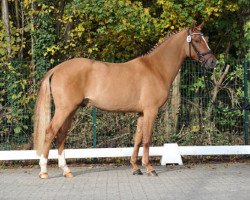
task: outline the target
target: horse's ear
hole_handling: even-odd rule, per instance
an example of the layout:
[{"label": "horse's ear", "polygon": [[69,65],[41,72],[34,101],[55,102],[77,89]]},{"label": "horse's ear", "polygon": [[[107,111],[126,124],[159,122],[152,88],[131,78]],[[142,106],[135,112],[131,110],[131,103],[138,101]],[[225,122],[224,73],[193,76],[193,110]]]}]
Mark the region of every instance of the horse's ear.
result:
[{"label": "horse's ear", "polygon": [[196,21],[193,20],[191,25],[190,28],[193,32],[196,27]]},{"label": "horse's ear", "polygon": [[195,28],[197,28],[197,30],[201,31],[203,28],[205,23],[203,22]]}]

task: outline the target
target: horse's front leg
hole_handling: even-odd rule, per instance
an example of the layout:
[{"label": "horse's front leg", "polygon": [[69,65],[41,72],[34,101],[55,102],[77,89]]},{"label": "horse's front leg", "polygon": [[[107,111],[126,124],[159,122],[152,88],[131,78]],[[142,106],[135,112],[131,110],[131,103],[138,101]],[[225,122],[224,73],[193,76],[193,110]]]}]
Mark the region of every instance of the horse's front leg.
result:
[{"label": "horse's front leg", "polygon": [[143,152],[142,161],[142,165],[145,166],[147,174],[150,176],[157,176],[157,174],[152,166],[149,161],[149,148],[151,144],[152,137],[152,133],[154,122],[156,118],[157,112],[158,114],[158,109],[151,109],[143,112]]},{"label": "horse's front leg", "polygon": [[130,162],[132,166],[132,169],[133,175],[142,175],[142,173],[140,169],[139,169],[137,164],[139,149],[142,142],[142,133],[143,117],[141,113],[137,121],[137,125],[134,141],[134,145],[133,154],[132,154]]}]

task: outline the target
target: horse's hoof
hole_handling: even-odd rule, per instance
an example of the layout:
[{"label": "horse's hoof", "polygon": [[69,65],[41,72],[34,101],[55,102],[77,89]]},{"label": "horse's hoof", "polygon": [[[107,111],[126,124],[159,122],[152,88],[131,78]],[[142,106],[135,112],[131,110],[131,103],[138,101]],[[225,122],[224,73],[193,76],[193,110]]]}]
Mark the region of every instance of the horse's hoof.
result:
[{"label": "horse's hoof", "polygon": [[158,175],[154,169],[153,171],[147,172],[148,176],[150,176],[157,177]]},{"label": "horse's hoof", "polygon": [[41,179],[48,179],[49,178],[48,173],[40,173],[39,176]]},{"label": "horse's hoof", "polygon": [[69,178],[73,178],[74,177],[72,173],[73,172],[70,172],[63,174],[64,177]]},{"label": "horse's hoof", "polygon": [[136,169],[138,170],[133,171],[133,175],[143,175],[143,174],[140,169]]}]

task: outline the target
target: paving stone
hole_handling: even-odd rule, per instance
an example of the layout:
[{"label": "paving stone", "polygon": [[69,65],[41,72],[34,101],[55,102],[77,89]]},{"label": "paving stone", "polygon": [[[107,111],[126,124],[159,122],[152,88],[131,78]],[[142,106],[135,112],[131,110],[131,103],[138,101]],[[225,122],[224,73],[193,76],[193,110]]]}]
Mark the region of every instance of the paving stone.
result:
[{"label": "paving stone", "polygon": [[154,200],[176,200],[221,200],[230,199],[250,200],[250,164],[245,163],[227,163],[225,164],[213,164],[199,165],[189,168],[181,166],[170,167],[160,166],[156,167],[157,172],[159,173],[159,177],[148,177],[144,172],[144,176],[133,176],[129,167],[97,167],[91,168],[71,167],[72,172],[74,173],[75,177],[71,179],[63,178],[61,171],[57,168],[49,168],[50,179],[46,180],[42,180],[38,178],[39,169],[35,168],[29,169],[4,169],[0,170],[0,200],[19,200],[40,199],[70,200],[74,199],[101,200],[139,200],[143,199]]}]

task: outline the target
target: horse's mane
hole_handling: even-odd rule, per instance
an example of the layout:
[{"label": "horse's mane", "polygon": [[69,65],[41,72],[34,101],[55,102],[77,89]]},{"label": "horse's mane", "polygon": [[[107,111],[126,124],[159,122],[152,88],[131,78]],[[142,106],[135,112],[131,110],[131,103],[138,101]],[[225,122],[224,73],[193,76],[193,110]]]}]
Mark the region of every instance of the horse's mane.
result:
[{"label": "horse's mane", "polygon": [[173,30],[167,33],[167,35],[165,35],[163,39],[154,45],[145,55],[147,55],[153,52],[153,51],[164,43],[170,38],[174,35],[182,31],[184,29],[179,29],[181,30]]}]

